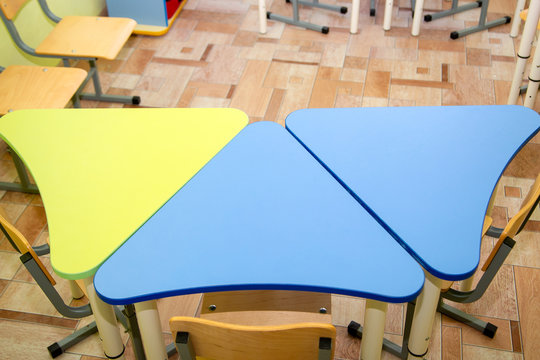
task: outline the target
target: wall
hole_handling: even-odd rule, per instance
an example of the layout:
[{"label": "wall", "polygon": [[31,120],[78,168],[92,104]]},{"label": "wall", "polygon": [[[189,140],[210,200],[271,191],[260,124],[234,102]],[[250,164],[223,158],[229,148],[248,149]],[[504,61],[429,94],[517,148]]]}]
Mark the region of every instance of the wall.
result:
[{"label": "wall", "polygon": [[[23,40],[31,47],[36,47],[47,35],[55,24],[47,18],[42,12],[37,0],[30,0],[24,6],[15,19],[15,24]],[[33,57],[19,50],[11,38],[3,22],[0,20],[0,42],[1,46],[0,57],[0,66],[6,66],[16,64],[22,64],[55,65],[59,63],[59,60]],[[62,17],[66,15],[97,15],[101,13],[105,7],[105,0],[48,0],[49,6],[52,12],[58,16]]]}]

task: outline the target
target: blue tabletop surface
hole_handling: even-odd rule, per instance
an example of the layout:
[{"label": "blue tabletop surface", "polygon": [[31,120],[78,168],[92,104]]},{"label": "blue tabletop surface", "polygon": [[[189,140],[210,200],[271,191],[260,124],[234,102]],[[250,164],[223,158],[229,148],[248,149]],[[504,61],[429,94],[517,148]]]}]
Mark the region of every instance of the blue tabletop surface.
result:
[{"label": "blue tabletop surface", "polygon": [[274,123],[260,122],[249,125],[242,131],[140,228],[97,271],[93,282],[98,294],[105,301],[112,304],[125,304],[170,296],[202,292],[250,289],[275,289],[329,292],[364,297],[391,302],[404,302],[415,298],[423,286],[424,276],[420,266],[306,150],[282,127]]},{"label": "blue tabletop surface", "polygon": [[536,112],[521,106],[461,106],[457,107],[421,107],[310,109],[296,111],[286,118],[286,127],[353,195],[431,274],[446,280],[459,280],[467,278],[475,271],[479,262],[482,225],[491,194],[503,170],[520,148],[539,130],[540,118]]}]

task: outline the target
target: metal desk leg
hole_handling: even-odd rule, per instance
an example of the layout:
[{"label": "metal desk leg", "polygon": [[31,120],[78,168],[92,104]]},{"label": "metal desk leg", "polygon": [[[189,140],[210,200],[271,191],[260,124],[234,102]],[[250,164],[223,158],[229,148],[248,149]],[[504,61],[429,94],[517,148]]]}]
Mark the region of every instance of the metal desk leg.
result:
[{"label": "metal desk leg", "polygon": [[382,350],[383,342],[385,321],[388,305],[387,303],[374,300],[366,299],[364,324],[364,328],[361,346],[361,359],[380,359]]},{"label": "metal desk leg", "polygon": [[513,18],[512,19],[511,29],[510,34],[511,37],[517,37],[519,33],[521,22],[520,14],[524,9],[526,0],[517,0],[517,2]]},{"label": "metal desk leg", "polygon": [[423,8],[424,0],[416,0],[414,11],[413,21],[411,33],[414,37],[419,35],[420,27],[420,23],[423,16]]},{"label": "metal desk leg", "polygon": [[393,0],[386,0],[385,3],[385,9],[383,23],[383,29],[386,30],[390,30],[391,28],[392,13],[393,7]]},{"label": "metal desk leg", "polygon": [[93,276],[83,280],[87,291],[90,303],[101,340],[106,357],[117,359],[124,360],[124,352],[125,348],[120,335],[120,332],[117,326],[117,321],[114,310],[112,306],[103,302],[96,294],[93,283]]},{"label": "metal desk leg", "polygon": [[267,30],[267,16],[266,11],[265,0],[259,0],[258,4],[259,12],[259,32],[262,34],[266,34]]},{"label": "metal desk leg", "polygon": [[427,354],[433,323],[439,300],[441,289],[443,285],[443,280],[437,278],[426,272],[426,277],[424,287],[417,300],[411,327],[408,348],[409,354],[408,359],[411,360],[422,358]]},{"label": "metal desk leg", "polygon": [[145,353],[147,359],[152,360],[167,360],[167,353],[162,336],[162,332],[161,325],[157,308],[157,304],[155,300],[151,300],[149,301],[141,302],[135,304],[135,309]]},{"label": "metal desk leg", "polygon": [[533,60],[531,68],[529,75],[529,80],[527,89],[526,94],[524,100],[524,106],[532,109],[534,107],[539,87],[540,81],[540,46],[537,45],[534,56],[533,55]]},{"label": "metal desk leg", "polygon": [[517,56],[517,60],[513,80],[511,85],[507,103],[508,105],[512,105],[516,104],[520,93],[520,89],[526,66],[527,60],[530,56],[532,44],[535,36],[538,22],[540,15],[540,1],[532,1],[530,5],[528,15],[524,26]]},{"label": "metal desk leg", "polygon": [[353,0],[352,3],[351,23],[350,28],[350,33],[355,35],[358,31],[358,26],[360,7],[360,0]]}]

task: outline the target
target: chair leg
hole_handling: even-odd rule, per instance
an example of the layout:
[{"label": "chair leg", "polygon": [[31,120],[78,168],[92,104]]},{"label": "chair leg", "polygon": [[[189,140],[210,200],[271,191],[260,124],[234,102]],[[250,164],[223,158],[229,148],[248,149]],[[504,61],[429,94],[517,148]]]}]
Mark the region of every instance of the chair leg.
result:
[{"label": "chair leg", "polygon": [[[414,301],[407,304],[406,318],[405,320],[403,341],[401,346],[388,340],[384,338],[383,341],[383,350],[388,352],[397,357],[403,360],[407,359],[408,353],[407,349],[408,347],[408,340],[413,317],[414,313]],[[363,335],[363,327],[359,324],[354,321],[351,321],[348,326],[348,334],[352,336],[357,337],[361,339]]]},{"label": "chair leg", "polygon": [[280,21],[288,24],[303,27],[307,29],[314,30],[326,34],[329,32],[329,28],[326,26],[322,26],[299,20],[298,9],[298,4],[325,9],[327,10],[339,12],[343,14],[347,13],[347,7],[338,6],[319,3],[318,0],[307,1],[301,0],[286,0],[287,3],[292,3],[293,11],[293,17],[291,18],[269,12],[267,12],[267,17],[268,19]]},{"label": "chair leg", "polygon": [[64,353],[66,350],[80,342],[89,336],[97,332],[97,327],[95,321],[76,331],[72,334],[61,340],[52,344],[47,348],[52,358],[55,358]]},{"label": "chair leg", "polygon": [[139,96],[129,96],[115,95],[103,94],[97,68],[96,60],[89,60],[90,68],[88,75],[88,77],[91,77],[93,81],[95,92],[94,94],[82,93],[79,96],[80,99],[85,100],[112,102],[130,104],[136,105],[140,104],[141,100]]},{"label": "chair leg", "polygon": [[9,149],[8,150],[11,154],[13,162],[17,171],[20,183],[5,182],[0,182],[0,190],[15,191],[27,193],[38,194],[39,191],[36,185],[30,183],[29,177],[24,164],[17,154],[13,150]]},{"label": "chair leg", "polygon": [[468,3],[458,7],[458,0],[452,0],[452,5],[451,9],[431,14],[425,15],[424,21],[428,22],[437,19],[458,13],[476,8],[481,7],[481,12],[478,24],[477,26],[472,27],[457,31],[453,31],[449,36],[453,39],[457,39],[461,37],[497,26],[510,23],[512,17],[506,16],[486,23],[487,13],[489,4],[489,0],[480,0]]},{"label": "chair leg", "polygon": [[442,298],[438,306],[437,311],[451,318],[461,322],[481,332],[488,337],[493,338],[497,330],[497,326],[491,323],[483,321],[456,308],[442,302]]}]

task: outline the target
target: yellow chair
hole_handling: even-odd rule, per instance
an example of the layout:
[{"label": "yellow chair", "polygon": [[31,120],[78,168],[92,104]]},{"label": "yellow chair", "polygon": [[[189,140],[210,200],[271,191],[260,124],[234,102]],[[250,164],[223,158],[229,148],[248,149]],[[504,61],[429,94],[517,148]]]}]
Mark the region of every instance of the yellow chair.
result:
[{"label": "yellow chair", "polygon": [[[0,229],[14,248],[16,250],[21,253],[20,260],[40,287],[51,303],[60,314],[66,317],[73,318],[82,318],[92,315],[92,310],[89,304],[76,307],[70,306],[64,302],[61,296],[55,288],[56,282],[41,260],[38,255],[43,255],[49,253],[49,248],[47,244],[37,247],[32,247],[27,240],[6,218],[2,210],[0,208]],[[47,349],[53,358],[58,356],[65,352],[68,348],[80,342],[97,331],[96,322],[92,322],[76,331],[67,337],[50,345]],[[80,298],[86,295],[86,291],[82,281],[69,281],[73,298]],[[128,325],[127,320],[119,309],[115,308],[116,314],[126,329],[133,325]]]},{"label": "yellow chair", "polygon": [[252,326],[229,324],[199,318],[185,317],[172,317],[170,321],[170,326],[176,345],[181,360],[209,359],[220,360],[231,360],[235,359],[254,360],[296,359],[300,360],[319,359],[333,359],[336,331],[333,325],[320,323],[304,323],[270,326]]},{"label": "yellow chair", "polygon": [[13,40],[21,50],[33,56],[63,59],[64,66],[69,67],[69,60],[88,60],[90,69],[83,85],[85,85],[92,77],[95,94],[80,94],[81,99],[136,104],[140,104],[140,96],[124,96],[103,94],[100,83],[96,63],[98,59],[114,59],[118,54],[132,33],[137,23],[132,19],[122,18],[79,16],[67,16],[62,19],[53,14],[50,10],[45,0],[38,0],[41,8],[47,17],[57,24],[44,40],[35,49],[26,44],[22,39],[13,21],[21,9],[29,0],[0,0],[1,11],[0,16]]},{"label": "yellow chair", "polygon": [[[76,68],[47,67],[39,66],[12,65],[6,68],[0,67],[0,117],[12,111],[23,109],[35,109],[64,108],[72,100],[75,107],[79,107],[79,92],[87,75],[86,71]],[[14,152],[11,152],[12,157],[21,183],[0,182],[0,190],[19,191],[30,193],[38,193],[37,187],[31,183],[23,163]]]},{"label": "yellow chair", "polygon": [[539,174],[524,200],[518,213],[512,217],[504,229],[496,228],[492,226],[488,226],[492,221],[490,217],[486,217],[484,229],[486,235],[499,239],[481,269],[483,273],[475,288],[471,290],[467,289],[458,290],[450,288],[446,291],[441,293],[441,300],[439,304],[438,311],[450,317],[465,323],[478,330],[483,332],[485,336],[494,337],[497,328],[494,324],[484,322],[442,302],[442,298],[461,303],[470,303],[475,301],[482,297],[515,244],[514,238],[524,227],[526,223],[540,202],[540,174]]}]

